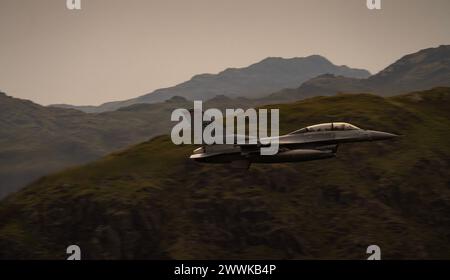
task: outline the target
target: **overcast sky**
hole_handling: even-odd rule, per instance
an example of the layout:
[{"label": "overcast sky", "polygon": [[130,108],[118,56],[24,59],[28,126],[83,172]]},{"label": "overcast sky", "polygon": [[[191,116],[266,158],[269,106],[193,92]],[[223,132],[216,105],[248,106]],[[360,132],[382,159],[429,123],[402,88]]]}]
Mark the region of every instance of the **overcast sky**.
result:
[{"label": "overcast sky", "polygon": [[415,52],[421,49],[450,43],[450,0],[382,0],[382,10],[376,11],[366,9],[366,0],[176,0],[81,0],[82,10],[74,11],[66,9],[66,0],[0,0],[0,89],[15,97],[30,99],[40,104],[65,103],[77,105],[86,104],[96,105],[104,102],[132,98],[152,91],[158,88],[171,86],[189,79],[198,73],[217,73],[228,67],[243,67],[271,56],[291,58],[319,54],[326,57],[336,64],[367,69],[373,73],[377,72],[405,54]]}]

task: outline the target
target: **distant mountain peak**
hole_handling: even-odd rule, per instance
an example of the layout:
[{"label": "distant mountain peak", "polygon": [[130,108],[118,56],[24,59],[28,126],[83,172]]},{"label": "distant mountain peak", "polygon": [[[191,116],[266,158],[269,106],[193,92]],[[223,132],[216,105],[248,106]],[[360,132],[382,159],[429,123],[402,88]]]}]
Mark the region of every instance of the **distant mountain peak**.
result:
[{"label": "distant mountain peak", "polygon": [[450,86],[450,45],[442,45],[438,47],[424,49],[414,53],[406,55],[402,57],[378,73],[368,78],[345,77],[341,75],[328,73],[309,80],[296,89],[289,91],[282,91],[274,93],[269,97],[273,100],[297,100],[319,95],[333,95],[340,92],[352,93],[371,92],[381,95],[391,95],[404,93],[408,92],[425,90],[437,87],[446,87]]},{"label": "distant mountain peak", "polygon": [[[442,45],[435,48],[429,48],[421,50],[415,53],[409,54],[404,56],[369,79],[376,82],[386,81],[386,79],[393,81],[400,82],[401,80],[412,79],[412,81],[422,80],[424,83],[428,79],[434,80],[443,74],[447,77],[448,82],[450,82],[450,45]],[[436,86],[442,85],[445,86],[449,83],[443,84],[437,83]],[[418,88],[422,90],[426,88]]]},{"label": "distant mountain peak", "polygon": [[79,109],[85,111],[98,112],[109,111],[139,103],[157,103],[166,101],[175,96],[179,96],[189,100],[201,100],[205,101],[220,95],[230,98],[235,98],[239,97],[248,98],[260,98],[285,88],[296,88],[306,81],[317,76],[328,73],[349,77],[365,78],[371,75],[367,70],[357,69],[353,69],[346,66],[337,66],[324,57],[319,55],[312,55],[305,57],[284,58],[280,57],[268,57],[258,62],[242,68],[228,68],[217,74],[210,74],[206,73],[193,76],[190,80],[171,87],[156,90],[151,93],[128,100],[103,104],[97,107],[80,107]]},{"label": "distant mountain peak", "polygon": [[332,64],[332,62],[325,57],[321,55],[313,54],[315,55],[311,55],[307,57],[304,58],[307,59],[313,60],[317,61],[320,61],[326,63]]},{"label": "distant mountain peak", "polygon": [[286,65],[300,63],[304,62],[303,63],[308,61],[312,63],[317,63],[327,65],[333,65],[333,63],[326,58],[320,55],[315,54],[310,56],[302,57],[294,57],[290,58],[276,57],[268,57],[256,63],[249,66],[250,67],[260,66],[281,65],[285,64]]}]

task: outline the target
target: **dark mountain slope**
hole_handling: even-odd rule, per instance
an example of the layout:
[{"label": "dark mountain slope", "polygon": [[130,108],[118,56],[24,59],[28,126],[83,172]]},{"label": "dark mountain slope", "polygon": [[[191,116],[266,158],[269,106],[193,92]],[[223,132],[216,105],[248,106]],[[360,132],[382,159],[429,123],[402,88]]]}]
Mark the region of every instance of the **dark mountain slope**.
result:
[{"label": "dark mountain slope", "polygon": [[101,114],[87,114],[76,110],[44,107],[28,101],[9,97],[1,93],[0,98],[0,198],[7,194],[44,175],[66,167],[90,161],[118,149],[147,140],[158,134],[165,133],[170,125],[170,109],[188,105],[188,101],[162,103],[157,106],[148,104],[145,109],[136,110],[132,108]]},{"label": "dark mountain slope", "polygon": [[313,98],[292,104],[280,105],[281,127],[284,133],[312,123],[328,121],[348,121],[365,128],[383,130],[403,135],[396,141],[342,145],[336,159],[294,164],[255,165],[248,171],[237,171],[225,166],[200,165],[187,159],[193,146],[174,146],[168,137],[159,137],[121,152],[112,154],[98,161],[43,178],[17,193],[0,202],[0,258],[65,258],[65,248],[71,244],[80,245],[84,259],[136,258],[227,259],[263,258],[364,259],[367,246],[373,244],[381,246],[383,258],[423,259],[450,258],[450,174],[449,113],[450,88],[439,88],[430,91],[388,98],[364,94]]},{"label": "dark mountain slope", "polygon": [[221,95],[233,98],[239,97],[252,98],[257,98],[262,97],[279,90],[286,88],[293,88],[297,87],[306,81],[319,75],[329,73],[348,77],[363,78],[368,78],[370,74],[367,70],[353,69],[346,66],[337,66],[333,64],[324,57],[317,55],[313,55],[308,57],[286,59],[273,57],[265,59],[259,62],[244,68],[229,68],[217,74],[200,74],[185,82],[172,87],[155,90],[154,92],[135,98],[129,100],[106,103],[97,107],[93,106],[85,106],[53,105],[55,106],[78,109],[87,112],[100,112],[116,110],[116,109],[138,103],[155,103],[162,102],[174,96],[181,96],[189,100],[201,100],[206,101],[216,96]]},{"label": "dark mountain slope", "polygon": [[327,74],[316,77],[304,83],[299,88],[285,90],[273,94],[268,98],[274,101],[293,100],[298,100],[318,95],[325,96],[333,95],[337,93],[347,93],[370,92],[386,96],[405,93],[413,91],[424,90],[440,86],[450,86],[450,45],[444,45],[439,47],[426,49],[420,51],[403,57],[382,71],[366,79],[362,79],[352,78]]},{"label": "dark mountain slope", "polygon": [[[30,101],[9,97],[1,92],[0,97],[0,198],[22,187],[41,176],[72,166],[93,160],[112,152],[147,140],[156,135],[169,133],[172,125],[170,118],[171,112],[176,108],[191,108],[193,103],[181,97],[175,97],[159,104],[137,104],[114,111],[96,114],[88,114],[75,110],[40,106]],[[239,106],[245,108],[253,105],[255,101],[242,98],[238,99],[232,99],[225,97],[216,97],[204,104],[204,108],[213,107],[222,108]]]}]

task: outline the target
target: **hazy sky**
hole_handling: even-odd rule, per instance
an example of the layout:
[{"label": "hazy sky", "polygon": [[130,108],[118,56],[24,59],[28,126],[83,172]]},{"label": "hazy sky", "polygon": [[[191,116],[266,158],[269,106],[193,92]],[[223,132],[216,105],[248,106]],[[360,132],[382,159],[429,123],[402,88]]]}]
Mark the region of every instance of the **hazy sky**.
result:
[{"label": "hazy sky", "polygon": [[228,67],[243,67],[269,56],[296,57],[318,54],[325,56],[336,64],[367,69],[375,73],[406,54],[425,48],[450,43],[450,0],[382,0],[382,10],[375,11],[366,9],[366,0],[224,0],[81,0],[82,10],[74,11],[66,9],[66,0],[0,0],[0,89],[15,97],[30,99],[40,104],[61,103],[94,105],[109,101],[127,99],[147,93],[158,88],[171,86],[184,81],[199,73],[216,73]]}]

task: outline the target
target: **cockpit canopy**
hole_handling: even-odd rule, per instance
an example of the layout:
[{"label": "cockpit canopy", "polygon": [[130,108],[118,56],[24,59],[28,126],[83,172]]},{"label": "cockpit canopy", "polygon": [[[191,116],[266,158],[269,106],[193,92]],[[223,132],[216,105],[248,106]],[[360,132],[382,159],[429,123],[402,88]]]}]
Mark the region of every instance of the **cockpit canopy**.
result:
[{"label": "cockpit canopy", "polygon": [[353,130],[357,130],[361,129],[351,124],[342,122],[337,122],[333,123],[326,123],[309,126],[295,131],[289,134],[300,134],[309,132],[330,131],[336,131]]}]

